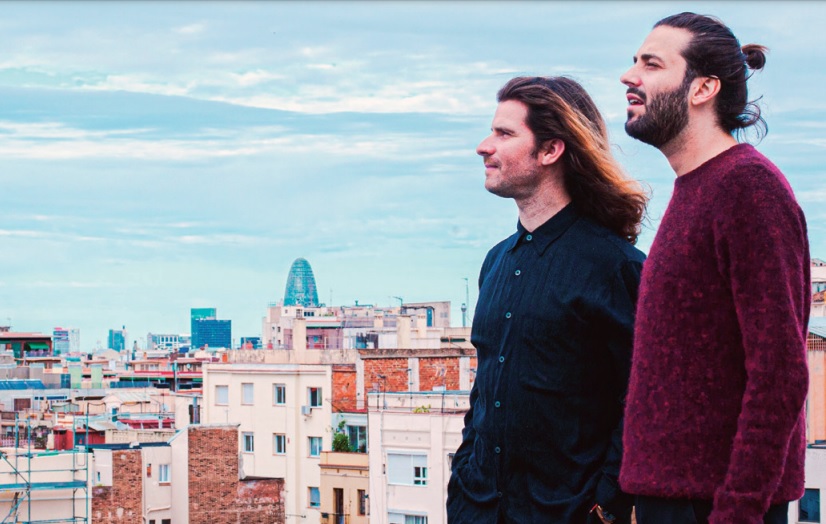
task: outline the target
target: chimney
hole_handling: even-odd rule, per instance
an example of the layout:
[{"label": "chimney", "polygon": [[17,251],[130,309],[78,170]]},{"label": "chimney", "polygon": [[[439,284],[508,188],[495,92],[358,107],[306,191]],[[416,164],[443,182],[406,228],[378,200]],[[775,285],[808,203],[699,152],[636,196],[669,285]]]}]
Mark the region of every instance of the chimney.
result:
[{"label": "chimney", "polygon": [[427,332],[427,321],[426,314],[422,313],[416,314],[416,328],[418,332],[417,336],[422,339],[426,338]]},{"label": "chimney", "polygon": [[407,315],[399,315],[397,318],[397,349],[409,349],[411,346],[411,318]]},{"label": "chimney", "polygon": [[302,351],[307,349],[307,339],[306,318],[295,318],[292,322],[292,349],[298,351]]}]

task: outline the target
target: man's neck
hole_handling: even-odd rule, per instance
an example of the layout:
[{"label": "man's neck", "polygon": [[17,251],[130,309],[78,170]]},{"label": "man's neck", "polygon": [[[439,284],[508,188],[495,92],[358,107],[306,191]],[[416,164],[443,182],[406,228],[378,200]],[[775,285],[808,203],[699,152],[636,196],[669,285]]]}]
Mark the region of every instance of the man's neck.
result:
[{"label": "man's neck", "polygon": [[660,148],[678,177],[688,173],[737,144],[737,142],[731,135],[720,128],[716,124],[708,126],[689,126],[678,136]]},{"label": "man's neck", "polygon": [[515,200],[519,211],[519,220],[522,225],[527,231],[531,232],[546,222],[569,204],[571,199],[564,187],[551,186],[539,191],[527,198]]}]

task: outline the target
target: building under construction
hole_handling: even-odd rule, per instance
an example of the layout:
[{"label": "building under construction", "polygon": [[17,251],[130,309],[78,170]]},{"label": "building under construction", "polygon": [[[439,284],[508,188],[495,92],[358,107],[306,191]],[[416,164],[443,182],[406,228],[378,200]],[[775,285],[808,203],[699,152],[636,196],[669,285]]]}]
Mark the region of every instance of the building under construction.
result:
[{"label": "building under construction", "polygon": [[0,448],[0,523],[90,523],[90,496],[89,453],[83,448],[77,448],[67,451],[52,451],[32,448],[31,429],[23,425],[25,432],[22,439],[19,431],[15,433],[16,446]]}]

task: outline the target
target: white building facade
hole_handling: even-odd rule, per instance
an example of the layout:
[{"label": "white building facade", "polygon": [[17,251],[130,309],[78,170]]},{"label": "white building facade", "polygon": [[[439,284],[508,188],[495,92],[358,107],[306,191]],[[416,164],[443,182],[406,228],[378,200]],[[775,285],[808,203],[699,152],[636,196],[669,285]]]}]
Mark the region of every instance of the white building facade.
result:
[{"label": "white building facade", "polygon": [[469,406],[468,391],[448,391],[436,393],[371,393],[369,397],[368,432],[370,523],[375,524],[446,524],[447,520],[445,505],[452,458],[461,442],[464,416]]}]

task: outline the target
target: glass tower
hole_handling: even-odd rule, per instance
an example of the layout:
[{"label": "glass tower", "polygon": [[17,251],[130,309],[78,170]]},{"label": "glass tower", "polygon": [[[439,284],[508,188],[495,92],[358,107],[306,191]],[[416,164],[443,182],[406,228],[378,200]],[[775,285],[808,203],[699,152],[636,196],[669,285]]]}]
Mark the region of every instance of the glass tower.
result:
[{"label": "glass tower", "polygon": [[318,307],[319,304],[316,284],[311,266],[307,260],[303,258],[297,258],[293,263],[290,269],[288,277],[284,297],[284,306]]}]

